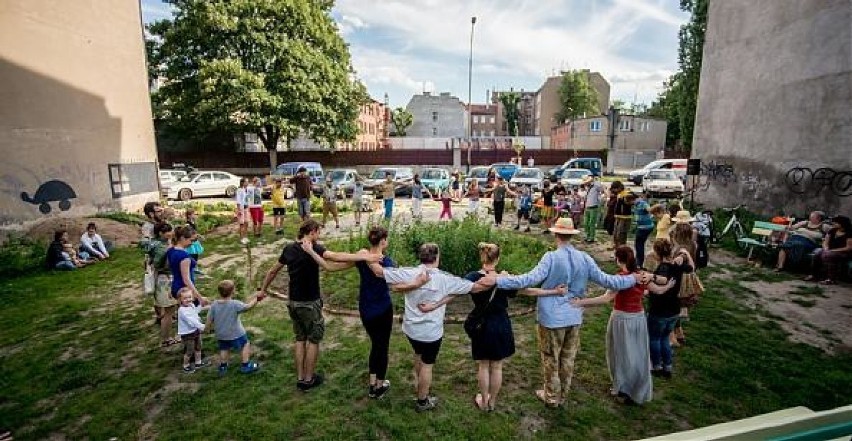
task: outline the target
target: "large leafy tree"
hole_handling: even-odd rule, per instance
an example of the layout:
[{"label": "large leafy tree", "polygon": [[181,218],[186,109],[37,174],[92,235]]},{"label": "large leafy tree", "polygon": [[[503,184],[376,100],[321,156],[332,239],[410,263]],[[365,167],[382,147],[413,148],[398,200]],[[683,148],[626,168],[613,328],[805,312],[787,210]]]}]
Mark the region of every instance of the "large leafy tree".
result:
[{"label": "large leafy tree", "polygon": [[413,124],[413,116],[406,108],[398,107],[391,112],[391,119],[395,129],[396,136],[404,137],[407,133],[407,129]]},{"label": "large leafy tree", "polygon": [[597,92],[590,83],[586,72],[578,70],[563,72],[559,89],[560,109],[555,116],[558,122],[561,123],[570,119],[572,120],[585,114],[590,114],[594,115],[599,113]]},{"label": "large leafy tree", "polygon": [[520,94],[514,91],[510,91],[499,94],[499,99],[503,107],[504,116],[506,120],[508,135],[513,137],[518,135],[519,108]]},{"label": "large leafy tree", "polygon": [[356,121],[360,105],[367,100],[365,88],[354,79],[348,49],[330,15],[333,1],[307,0],[166,0],[175,7],[174,19],[157,22],[148,27],[156,47],[148,52],[155,57],[150,61],[168,81],[153,95],[155,114],[170,126],[188,134],[201,136],[216,129],[256,133],[269,153],[272,168],[276,165],[276,149],[280,140],[289,146],[289,141],[303,133],[323,144],[333,146],[339,141],[353,141],[358,132]]}]

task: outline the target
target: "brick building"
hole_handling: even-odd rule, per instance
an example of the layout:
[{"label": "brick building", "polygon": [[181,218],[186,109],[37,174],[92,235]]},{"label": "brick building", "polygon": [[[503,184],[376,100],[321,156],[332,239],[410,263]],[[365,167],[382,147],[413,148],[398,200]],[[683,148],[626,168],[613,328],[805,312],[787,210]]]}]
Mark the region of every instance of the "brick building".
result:
[{"label": "brick building", "polygon": [[466,107],[470,119],[469,123],[471,126],[471,137],[492,137],[497,136],[498,132],[497,113],[497,106],[490,104],[472,104]]}]

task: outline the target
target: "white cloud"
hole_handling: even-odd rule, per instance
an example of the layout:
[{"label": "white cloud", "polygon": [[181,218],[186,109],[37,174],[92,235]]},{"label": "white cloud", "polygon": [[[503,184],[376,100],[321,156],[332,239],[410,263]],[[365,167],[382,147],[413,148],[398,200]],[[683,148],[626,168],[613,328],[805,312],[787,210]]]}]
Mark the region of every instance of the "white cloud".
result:
[{"label": "white cloud", "polygon": [[347,15],[343,14],[337,22],[340,30],[341,34],[347,35],[359,30],[364,29],[369,27],[366,23],[357,16]]}]

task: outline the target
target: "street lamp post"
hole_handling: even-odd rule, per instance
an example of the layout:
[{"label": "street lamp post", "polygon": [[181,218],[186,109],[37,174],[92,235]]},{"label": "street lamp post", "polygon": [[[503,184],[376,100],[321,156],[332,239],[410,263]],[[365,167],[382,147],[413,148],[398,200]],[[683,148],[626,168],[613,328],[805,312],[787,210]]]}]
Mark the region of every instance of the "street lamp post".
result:
[{"label": "street lamp post", "polygon": [[468,91],[468,113],[467,120],[468,118],[467,136],[468,140],[467,163],[467,171],[469,174],[471,163],[472,131],[472,61],[473,47],[474,27],[476,22],[476,18],[474,15],[471,19],[470,46],[469,59]]}]

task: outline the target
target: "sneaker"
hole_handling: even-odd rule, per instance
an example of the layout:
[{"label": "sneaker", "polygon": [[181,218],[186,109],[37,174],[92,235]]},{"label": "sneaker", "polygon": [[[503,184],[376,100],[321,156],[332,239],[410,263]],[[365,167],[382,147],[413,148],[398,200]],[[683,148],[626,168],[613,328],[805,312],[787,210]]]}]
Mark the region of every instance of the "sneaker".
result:
[{"label": "sneaker", "polygon": [[384,397],[390,388],[390,383],[388,380],[384,380],[379,387],[371,387],[370,390],[369,397],[375,399],[380,399]]},{"label": "sneaker", "polygon": [[247,245],[249,243],[249,239],[247,237],[240,239],[240,243],[243,245]]},{"label": "sneaker", "polygon": [[428,396],[425,400],[421,401],[422,400],[417,400],[415,404],[415,411],[420,412],[428,411],[433,409],[437,406],[438,398],[433,396]]},{"label": "sneaker", "polygon": [[227,372],[228,368],[228,364],[226,363],[220,363],[218,367],[218,374],[220,377],[225,375]]},{"label": "sneaker", "polygon": [[532,228],[528,227],[523,231],[528,232],[532,231],[531,230],[531,229]]},{"label": "sneaker", "polygon": [[313,377],[311,381],[302,383],[304,385],[299,389],[306,392],[321,385],[324,381],[323,376],[317,373]]},{"label": "sneaker", "polygon": [[210,365],[210,361],[208,360],[203,360],[199,363],[195,363],[194,367],[196,368],[194,369],[199,369],[207,366]]},{"label": "sneaker", "polygon": [[240,372],[244,374],[249,374],[255,372],[259,369],[259,367],[258,363],[251,361],[250,362],[243,364],[240,369]]},{"label": "sneaker", "polygon": [[189,366],[184,366],[182,370],[183,370],[184,373],[190,374],[195,372],[195,367],[194,369],[193,365],[187,365]]},{"label": "sneaker", "polygon": [[519,224],[518,226],[517,224],[514,228],[514,230],[519,230],[520,228]]}]

